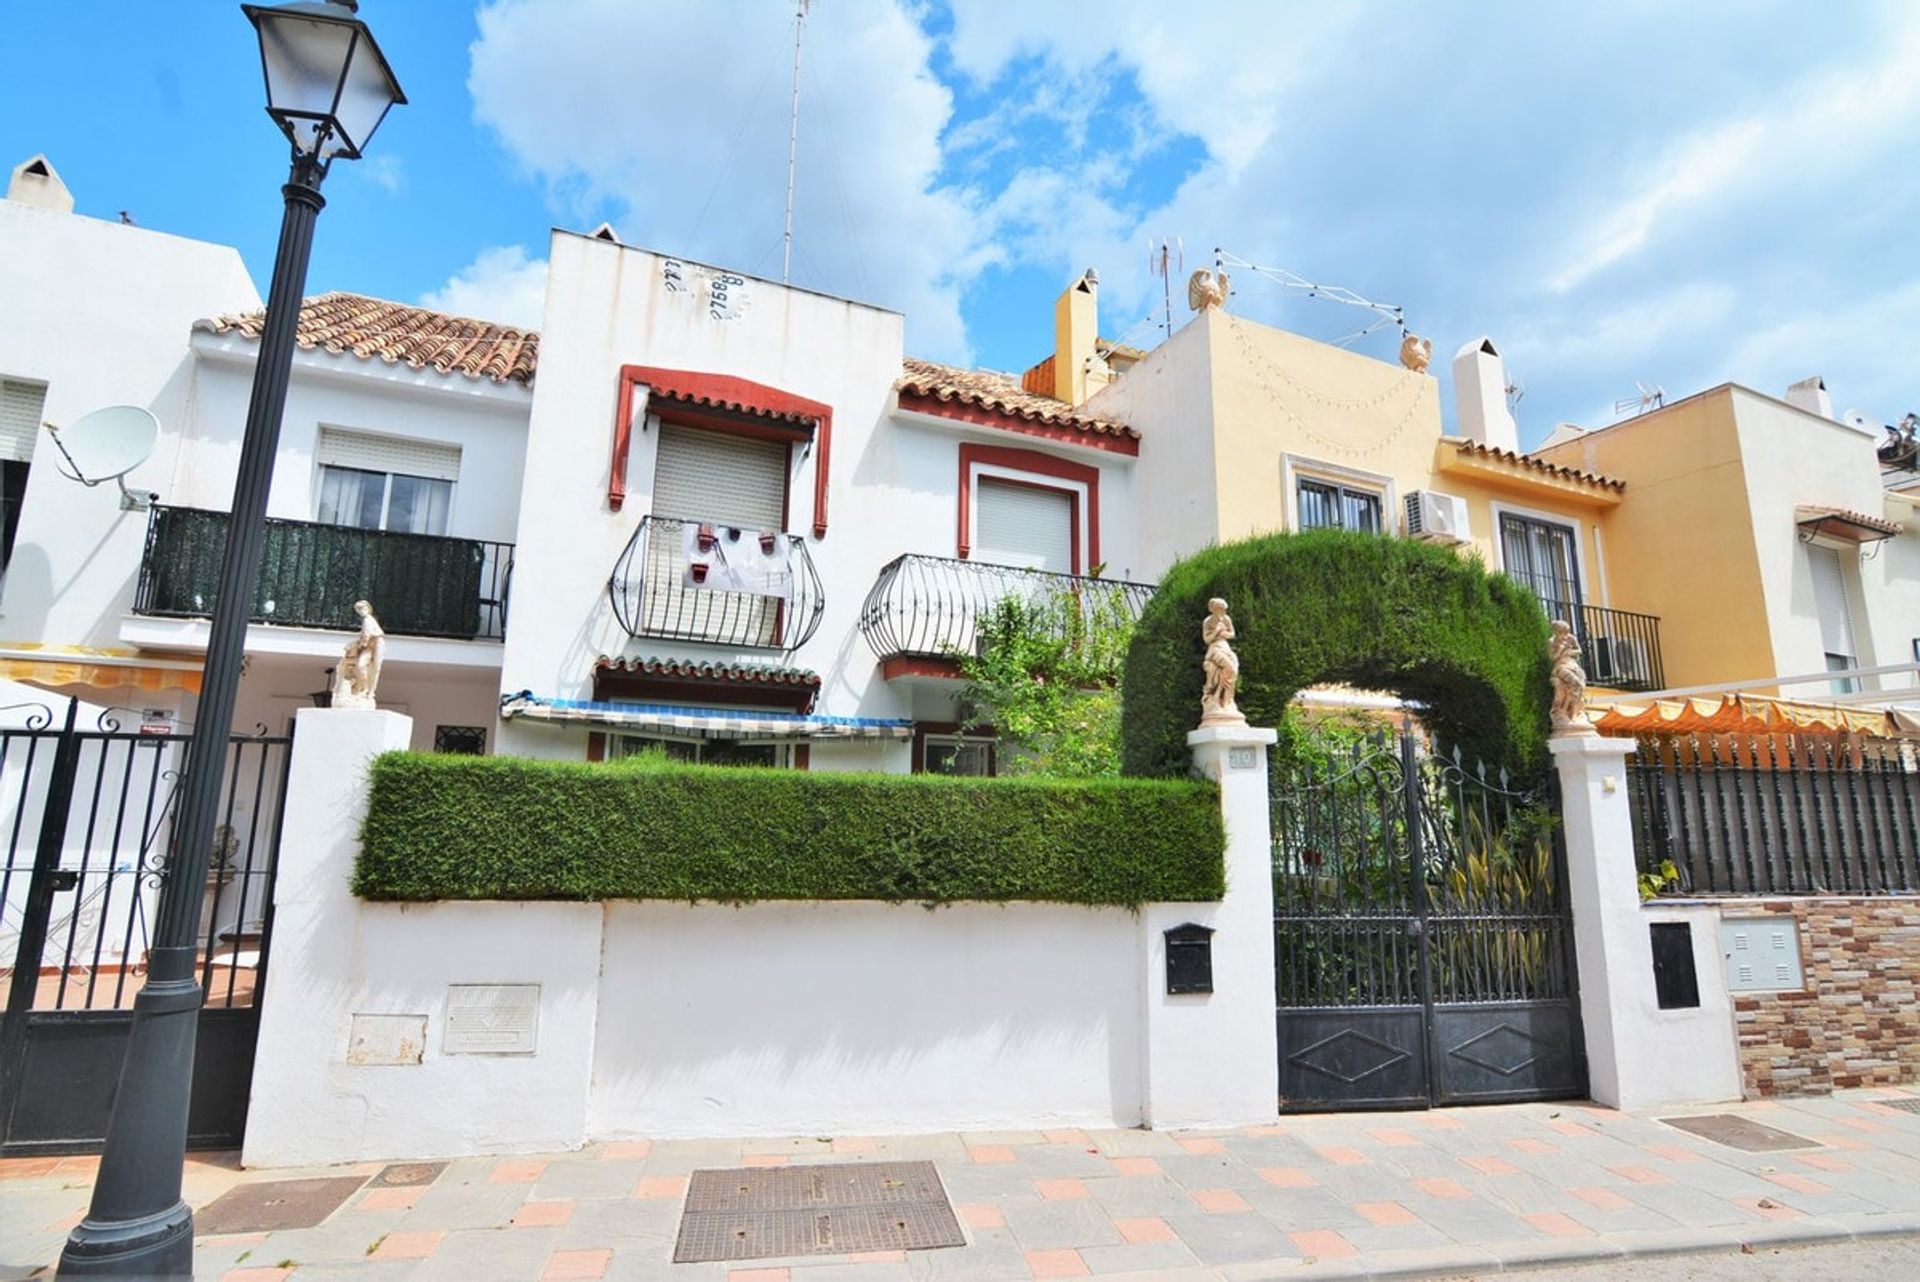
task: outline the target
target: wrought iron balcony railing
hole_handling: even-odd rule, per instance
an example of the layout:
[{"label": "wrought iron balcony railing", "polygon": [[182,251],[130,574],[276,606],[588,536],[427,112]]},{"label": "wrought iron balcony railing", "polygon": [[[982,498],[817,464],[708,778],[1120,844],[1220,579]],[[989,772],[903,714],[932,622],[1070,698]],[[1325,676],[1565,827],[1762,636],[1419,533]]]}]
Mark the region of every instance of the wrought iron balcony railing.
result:
[{"label": "wrought iron balcony railing", "polygon": [[[978,652],[981,620],[1004,601],[1070,603],[1083,619],[1102,611],[1120,612],[1136,621],[1154,589],[1153,585],[1064,574],[965,560],[911,554],[898,557],[882,568],[863,605],[858,623],[861,632],[881,660],[902,656],[944,657]],[[1057,615],[1063,628],[1072,624],[1072,611]]]},{"label": "wrought iron balcony railing", "polygon": [[1580,643],[1589,682],[1593,685],[1628,692],[1644,692],[1662,689],[1665,684],[1661,654],[1658,616],[1546,599],[1542,605],[1550,618],[1571,622]]},{"label": "wrought iron balcony railing", "polygon": [[700,522],[648,515],[641,522],[616,563],[607,587],[615,617],[629,636],[701,642],[727,646],[795,651],[815,634],[825,605],[821,582],[803,537],[785,534],[765,534],[713,522]]},{"label": "wrought iron balcony railing", "polygon": [[[360,598],[371,602],[384,629],[390,634],[463,639],[499,639],[504,635],[514,544],[372,530],[271,518],[266,521],[260,568],[250,616],[254,622],[347,630],[360,627],[351,607]],[[210,617],[215,603],[230,517],[222,512],[156,505],[152,509],[134,605],[136,615],[183,618]]]}]

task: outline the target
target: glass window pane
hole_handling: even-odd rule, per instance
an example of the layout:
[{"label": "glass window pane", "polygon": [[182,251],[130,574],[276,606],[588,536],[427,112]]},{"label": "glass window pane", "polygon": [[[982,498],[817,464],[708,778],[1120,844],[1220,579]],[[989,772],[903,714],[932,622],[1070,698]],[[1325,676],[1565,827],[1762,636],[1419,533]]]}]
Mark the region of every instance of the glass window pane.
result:
[{"label": "glass window pane", "polygon": [[985,740],[930,739],[926,742],[923,768],[926,773],[959,776],[987,777],[994,775],[993,742]]},{"label": "glass window pane", "polygon": [[392,531],[436,535],[445,535],[447,528],[452,482],[395,474],[393,480],[385,528]]},{"label": "glass window pane", "polygon": [[322,467],[321,487],[316,519],[320,523],[371,529],[380,529],[387,477],[382,473],[327,465]]},{"label": "glass window pane", "polygon": [[1343,511],[1342,528],[1370,533],[1379,533],[1381,526],[1381,502],[1379,496],[1368,493],[1342,489],[1341,494]]},{"label": "glass window pane", "polygon": [[1300,480],[1298,487],[1298,523],[1300,530],[1329,527],[1338,525],[1334,488],[1312,480]]}]

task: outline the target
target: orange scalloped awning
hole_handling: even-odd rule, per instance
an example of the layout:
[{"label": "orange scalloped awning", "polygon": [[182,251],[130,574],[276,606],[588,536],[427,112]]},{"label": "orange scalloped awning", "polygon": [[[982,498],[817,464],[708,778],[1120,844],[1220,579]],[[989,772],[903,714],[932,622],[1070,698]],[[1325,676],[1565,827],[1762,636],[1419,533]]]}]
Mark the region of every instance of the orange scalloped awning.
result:
[{"label": "orange scalloped awning", "polygon": [[77,650],[47,650],[44,655],[24,656],[18,653],[0,658],[0,677],[44,687],[81,685],[101,689],[120,689],[129,687],[151,693],[176,690],[197,694],[201,687],[202,670],[197,666],[162,662],[142,662],[135,656]]},{"label": "orange scalloped awning", "polygon": [[1847,732],[1889,737],[1920,734],[1920,717],[1898,710],[1840,706],[1749,695],[1667,699],[1636,703],[1622,700],[1595,711],[1593,722],[1602,733],[1621,736],[1654,733],[1723,733],[1770,734],[1804,731]]}]

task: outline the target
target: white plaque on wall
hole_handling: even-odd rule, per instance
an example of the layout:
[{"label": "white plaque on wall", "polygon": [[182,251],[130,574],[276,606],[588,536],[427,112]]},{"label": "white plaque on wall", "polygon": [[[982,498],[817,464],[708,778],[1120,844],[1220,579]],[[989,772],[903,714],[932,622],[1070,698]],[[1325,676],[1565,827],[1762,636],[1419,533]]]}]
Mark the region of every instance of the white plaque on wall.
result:
[{"label": "white plaque on wall", "polygon": [[442,1051],[447,1054],[530,1055],[536,1052],[540,986],[536,984],[457,984],[448,986]]},{"label": "white plaque on wall", "polygon": [[423,1014],[380,1014],[354,1013],[351,1017],[347,1064],[361,1066],[402,1066],[419,1065],[422,1061],[426,1034],[427,1016]]}]

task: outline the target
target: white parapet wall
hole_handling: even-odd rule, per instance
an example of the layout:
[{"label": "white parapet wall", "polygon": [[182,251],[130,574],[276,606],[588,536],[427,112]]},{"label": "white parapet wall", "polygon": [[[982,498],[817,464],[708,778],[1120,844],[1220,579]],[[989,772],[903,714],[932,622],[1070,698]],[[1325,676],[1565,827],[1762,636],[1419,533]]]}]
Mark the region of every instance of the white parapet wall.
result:
[{"label": "white parapet wall", "polygon": [[[349,886],[372,757],[408,743],[409,719],[392,713],[304,710],[298,720],[244,1161],[261,1166],[568,1149],[598,1138],[858,1134],[1083,1126],[1187,1126],[1265,1121],[1277,1112],[1265,731],[1207,731],[1195,742],[1197,763],[1221,784],[1229,837],[1227,898],[1217,903],[1145,905],[1140,911],[1036,903],[923,905],[868,902],[770,902],[738,906],[658,902],[381,904],[354,899]],[[1213,992],[1168,995],[1162,931],[1188,921],[1212,926]]]}]

